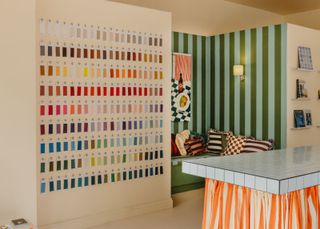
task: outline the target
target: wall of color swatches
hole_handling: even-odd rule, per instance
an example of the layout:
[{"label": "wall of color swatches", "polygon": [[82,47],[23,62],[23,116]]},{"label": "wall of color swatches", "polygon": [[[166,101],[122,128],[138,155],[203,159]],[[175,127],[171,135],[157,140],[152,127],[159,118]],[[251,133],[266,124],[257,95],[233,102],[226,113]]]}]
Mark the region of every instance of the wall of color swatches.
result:
[{"label": "wall of color swatches", "polygon": [[46,19],[40,19],[40,33],[38,73],[39,91],[38,110],[39,124],[38,129],[40,162],[39,166],[40,178],[39,183],[40,193],[46,193],[118,182],[129,182],[133,180],[150,178],[164,174],[163,129],[164,125],[163,114],[163,48],[163,39],[161,34],[151,34],[146,32],[132,31],[101,26],[96,26]]}]

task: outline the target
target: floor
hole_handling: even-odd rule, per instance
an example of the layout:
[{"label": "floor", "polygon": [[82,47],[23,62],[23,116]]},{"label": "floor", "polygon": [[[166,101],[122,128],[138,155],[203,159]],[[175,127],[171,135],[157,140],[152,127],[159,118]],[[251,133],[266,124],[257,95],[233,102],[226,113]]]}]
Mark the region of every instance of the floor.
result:
[{"label": "floor", "polygon": [[133,218],[128,218],[123,220],[115,221],[96,227],[90,229],[124,229],[128,228],[133,229],[172,229],[182,228],[187,229],[197,229],[201,228],[201,225],[203,206],[204,189],[200,189],[199,190],[191,191],[173,195],[174,208],[172,209],[156,212],[145,215],[137,216]]}]

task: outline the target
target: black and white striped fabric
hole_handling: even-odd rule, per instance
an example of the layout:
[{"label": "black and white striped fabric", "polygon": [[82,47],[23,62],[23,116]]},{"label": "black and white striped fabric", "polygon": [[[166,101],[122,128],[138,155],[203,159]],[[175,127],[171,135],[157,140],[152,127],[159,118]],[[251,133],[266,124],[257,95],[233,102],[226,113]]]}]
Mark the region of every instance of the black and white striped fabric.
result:
[{"label": "black and white striped fabric", "polygon": [[232,132],[222,132],[212,129],[211,128],[208,132],[208,138],[207,151],[210,153],[218,153],[223,152],[225,147],[224,146],[223,142],[223,138],[228,139],[228,137],[232,135]]},{"label": "black and white striped fabric", "polygon": [[249,153],[263,151],[273,150],[273,146],[272,142],[268,141],[267,141],[252,139],[247,138],[245,141],[244,146],[241,152],[242,153]]}]

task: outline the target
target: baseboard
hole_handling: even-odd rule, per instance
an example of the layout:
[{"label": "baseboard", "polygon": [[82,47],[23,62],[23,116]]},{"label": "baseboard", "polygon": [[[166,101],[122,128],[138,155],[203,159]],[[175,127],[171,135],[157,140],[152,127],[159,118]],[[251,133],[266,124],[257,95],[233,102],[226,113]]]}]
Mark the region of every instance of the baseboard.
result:
[{"label": "baseboard", "polygon": [[173,194],[189,191],[199,189],[204,187],[205,186],[205,182],[199,182],[195,183],[188,184],[177,186],[171,187],[171,193]]},{"label": "baseboard", "polygon": [[91,227],[102,225],[108,222],[125,218],[132,217],[138,215],[144,214],[161,210],[168,209],[173,207],[173,202],[172,198],[168,198],[168,199],[156,202],[130,207],[123,209],[106,211],[101,213],[84,217],[48,225],[42,225],[37,228],[42,229],[87,229]]}]

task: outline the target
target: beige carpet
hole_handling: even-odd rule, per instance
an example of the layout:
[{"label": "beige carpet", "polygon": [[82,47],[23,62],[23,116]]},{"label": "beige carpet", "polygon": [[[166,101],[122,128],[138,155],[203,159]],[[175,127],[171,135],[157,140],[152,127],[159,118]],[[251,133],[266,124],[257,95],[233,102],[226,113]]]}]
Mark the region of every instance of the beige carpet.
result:
[{"label": "beige carpet", "polygon": [[125,219],[123,220],[115,221],[96,227],[91,228],[93,229],[158,229],[181,229],[179,228],[188,229],[197,229],[201,228],[202,212],[203,208],[203,204],[204,190],[200,188],[199,190],[191,191],[173,195],[174,208],[172,209],[161,211]]}]

